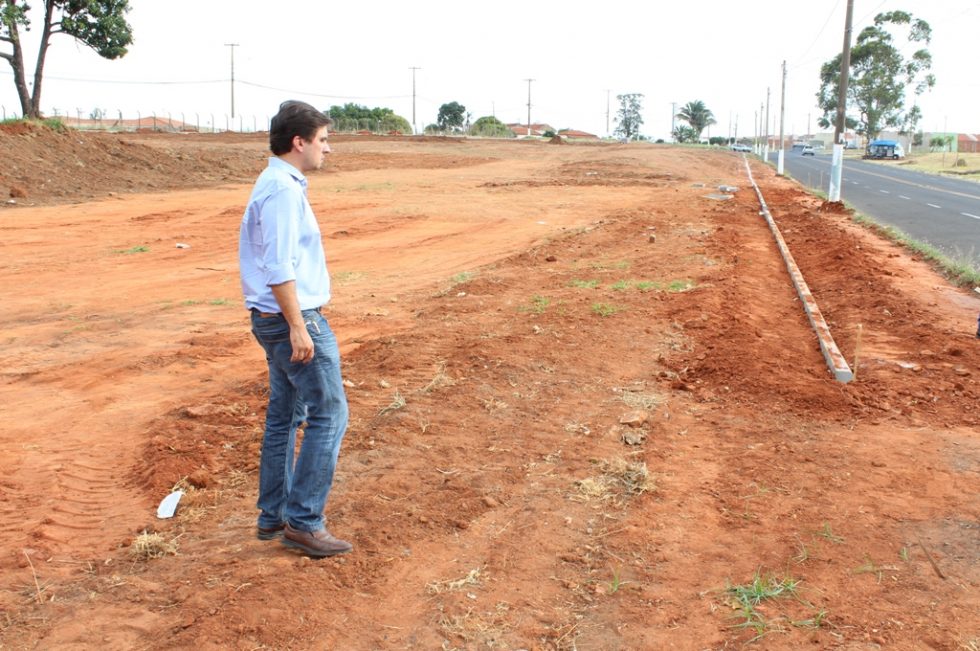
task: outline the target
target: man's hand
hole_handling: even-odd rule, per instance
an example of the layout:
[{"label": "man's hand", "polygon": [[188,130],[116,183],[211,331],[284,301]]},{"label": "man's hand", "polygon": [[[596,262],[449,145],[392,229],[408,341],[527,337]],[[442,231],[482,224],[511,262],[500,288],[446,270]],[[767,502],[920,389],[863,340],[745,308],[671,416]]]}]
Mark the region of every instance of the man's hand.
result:
[{"label": "man's hand", "polygon": [[299,362],[306,364],[312,361],[314,354],[314,344],[305,326],[305,322],[301,327],[290,327],[290,341],[292,352],[290,361],[294,363]]},{"label": "man's hand", "polygon": [[314,344],[306,328],[306,324],[300,309],[295,288],[295,281],[290,281],[270,287],[290,328],[290,341],[292,352],[290,361],[294,363],[298,362],[306,364],[313,360],[314,353]]}]

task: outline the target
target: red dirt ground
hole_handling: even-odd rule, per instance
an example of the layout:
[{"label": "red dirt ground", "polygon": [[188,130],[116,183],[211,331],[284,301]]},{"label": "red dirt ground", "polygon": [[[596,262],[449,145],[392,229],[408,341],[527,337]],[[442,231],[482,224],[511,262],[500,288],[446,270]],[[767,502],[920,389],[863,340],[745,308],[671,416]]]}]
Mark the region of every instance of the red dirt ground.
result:
[{"label": "red dirt ground", "polygon": [[[844,355],[857,369],[857,380],[842,386],[828,372],[738,157],[728,152],[636,145],[570,145],[393,138],[337,140],[327,170],[311,177],[310,197],[320,220],[336,292],[328,317],[341,343],[352,416],[327,514],[332,531],[356,545],[350,556],[314,562],[254,536],[254,503],[266,384],[263,358],[249,333],[237,277],[237,230],[251,181],[265,158],[262,136],[92,135],[0,131],[0,190],[21,196],[0,209],[0,274],[3,278],[0,469],[0,649],[730,649],[976,649],[980,643],[980,446],[977,411],[980,346],[973,335],[980,300],[948,285],[922,262],[870,234],[757,163],[752,171]],[[735,594],[756,580],[796,588],[751,607],[737,606]],[[132,546],[142,532],[155,533],[176,552],[145,561]],[[175,486],[188,491],[175,519],[156,520],[155,506]],[[729,202],[704,198],[720,183],[742,187]]]}]

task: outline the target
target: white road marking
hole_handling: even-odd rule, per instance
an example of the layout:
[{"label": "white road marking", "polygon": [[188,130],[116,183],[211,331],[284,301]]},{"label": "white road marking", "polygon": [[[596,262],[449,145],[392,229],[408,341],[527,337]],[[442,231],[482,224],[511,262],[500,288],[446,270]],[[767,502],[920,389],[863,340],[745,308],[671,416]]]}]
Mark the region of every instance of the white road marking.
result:
[{"label": "white road marking", "polygon": [[932,207],[937,209],[941,209],[941,206],[929,203],[927,203],[927,206]]},{"label": "white road marking", "polygon": [[899,195],[900,198],[906,200],[910,200],[910,197],[908,197],[903,195]]},{"label": "white road marking", "polygon": [[886,190],[878,190],[882,193],[886,194],[890,194],[890,192]]},{"label": "white road marking", "polygon": [[962,215],[970,217],[976,219],[980,220],[980,216],[964,212],[963,211]]}]

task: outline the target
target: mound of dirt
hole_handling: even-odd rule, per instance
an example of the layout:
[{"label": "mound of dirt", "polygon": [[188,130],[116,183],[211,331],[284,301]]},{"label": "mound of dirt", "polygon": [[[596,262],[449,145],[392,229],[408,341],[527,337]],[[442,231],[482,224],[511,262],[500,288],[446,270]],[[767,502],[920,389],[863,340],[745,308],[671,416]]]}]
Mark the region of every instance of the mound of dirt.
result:
[{"label": "mound of dirt", "polygon": [[[227,146],[232,142],[223,143],[220,133],[212,136],[209,142],[193,149],[151,146],[142,142],[142,135],[52,129],[44,125],[21,122],[0,126],[0,158],[5,162],[0,171],[0,197],[5,205],[44,204],[104,196],[111,193],[138,193],[207,186],[223,182],[248,182],[264,165],[267,154],[258,147]],[[187,137],[202,138],[197,133]]]}]

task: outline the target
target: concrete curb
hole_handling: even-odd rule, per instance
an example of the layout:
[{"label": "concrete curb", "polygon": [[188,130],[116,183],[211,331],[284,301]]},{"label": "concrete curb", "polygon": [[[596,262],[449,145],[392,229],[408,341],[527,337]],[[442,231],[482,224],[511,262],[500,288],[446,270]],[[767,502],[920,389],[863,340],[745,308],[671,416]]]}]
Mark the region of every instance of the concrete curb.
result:
[{"label": "concrete curb", "polygon": [[854,375],[837,346],[822,314],[772,217],[762,194],[753,177],[747,158],[743,156],[748,177],[754,188],[761,206],[761,210],[773,234],[795,287],[818,339],[822,353],[831,372],[838,381],[846,383],[852,380]]}]

